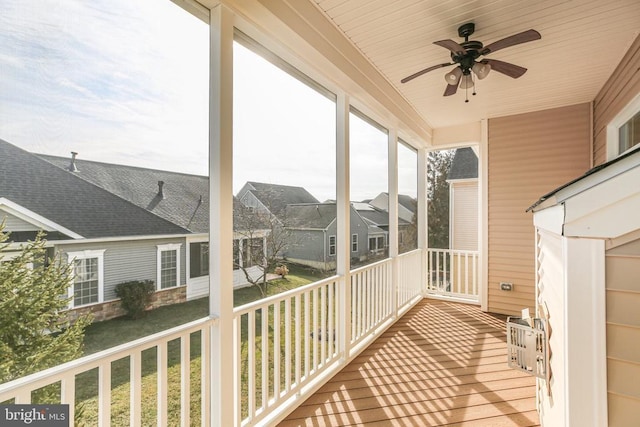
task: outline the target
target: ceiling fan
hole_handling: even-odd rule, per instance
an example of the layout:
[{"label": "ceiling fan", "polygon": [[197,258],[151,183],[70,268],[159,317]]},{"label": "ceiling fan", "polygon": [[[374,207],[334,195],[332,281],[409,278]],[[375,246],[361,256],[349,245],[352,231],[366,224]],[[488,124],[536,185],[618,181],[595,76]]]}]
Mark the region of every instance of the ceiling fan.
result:
[{"label": "ceiling fan", "polygon": [[[433,43],[451,51],[451,58],[452,62],[435,65],[422,70],[402,79],[400,83],[405,83],[431,71],[452,65],[457,66],[445,75],[447,86],[443,96],[450,96],[457,92],[458,87],[464,89],[475,88],[474,76],[481,80],[485,78],[491,70],[501,73],[513,78],[518,78],[526,72],[526,68],[499,60],[485,58],[479,59],[481,56],[485,56],[504,48],[536,40],[541,39],[540,33],[532,29],[515,34],[484,46],[480,41],[468,40],[475,30],[475,23],[466,23],[458,28],[459,37],[464,37],[464,42],[458,43],[450,39],[442,40]],[[464,101],[468,103],[468,98]]]}]

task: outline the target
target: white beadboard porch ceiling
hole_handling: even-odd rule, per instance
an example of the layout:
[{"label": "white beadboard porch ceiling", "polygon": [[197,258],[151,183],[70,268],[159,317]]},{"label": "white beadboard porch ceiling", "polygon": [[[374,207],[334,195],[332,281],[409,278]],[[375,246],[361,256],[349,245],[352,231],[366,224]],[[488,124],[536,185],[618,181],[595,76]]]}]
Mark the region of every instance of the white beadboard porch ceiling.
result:
[{"label": "white beadboard porch ceiling", "polygon": [[[518,0],[311,0],[412,105],[434,129],[477,121],[484,119],[592,101],[640,32],[640,0]],[[477,29],[470,39],[486,44],[532,28],[541,33],[543,39],[499,50],[486,57],[518,64],[529,70],[517,80],[494,71],[485,79],[477,83],[477,96],[469,96],[469,103],[464,103],[465,95],[462,88],[454,96],[442,97],[446,84],[444,76],[453,66],[432,71],[405,84],[400,83],[401,79],[429,66],[451,61],[449,51],[431,42],[446,39],[464,41],[457,34],[458,26],[473,21]]]}]

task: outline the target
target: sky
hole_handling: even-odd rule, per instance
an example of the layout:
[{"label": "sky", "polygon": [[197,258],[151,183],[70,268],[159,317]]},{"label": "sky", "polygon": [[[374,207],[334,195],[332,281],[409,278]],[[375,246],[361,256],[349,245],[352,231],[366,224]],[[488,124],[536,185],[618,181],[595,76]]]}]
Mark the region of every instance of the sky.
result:
[{"label": "sky", "polygon": [[[31,152],[67,156],[74,150],[83,159],[204,175],[208,175],[208,26],[168,0],[0,0],[0,138]],[[303,186],[320,200],[335,199],[335,103],[237,43],[234,48],[234,193],[248,180]],[[353,115],[350,126],[352,201],[370,198],[387,189],[387,135]],[[416,196],[416,155],[402,145],[399,149],[399,192]]]}]

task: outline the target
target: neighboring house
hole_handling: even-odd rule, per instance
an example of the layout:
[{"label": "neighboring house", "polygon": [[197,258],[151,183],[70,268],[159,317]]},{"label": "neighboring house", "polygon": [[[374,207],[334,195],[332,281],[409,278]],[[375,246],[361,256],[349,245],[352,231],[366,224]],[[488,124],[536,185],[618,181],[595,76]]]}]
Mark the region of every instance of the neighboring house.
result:
[{"label": "neighboring house", "polygon": [[[388,212],[375,208],[366,202],[352,202],[351,205],[367,223],[368,227],[368,247],[369,255],[374,256],[380,256],[387,255],[388,243],[389,217]],[[399,230],[401,229],[399,224]]]},{"label": "neighboring house", "polygon": [[[398,194],[398,214],[399,218],[409,223],[413,222],[413,217],[417,210],[417,201],[409,195]],[[389,198],[388,193],[382,192],[372,200],[368,201],[363,201],[363,203],[367,203],[380,210],[388,212],[389,208]]]},{"label": "neighboring house", "polygon": [[[5,230],[11,232],[11,242],[18,243],[33,239],[39,230],[46,232],[49,256],[59,253],[67,260],[74,263],[75,278],[69,292],[74,297],[71,303],[72,310],[93,312],[96,320],[102,320],[122,314],[115,292],[116,284],[131,280],[152,280],[156,285],[155,306],[206,296],[209,290],[208,222],[209,212],[207,177],[76,159],[75,152],[71,159],[46,155],[31,154],[0,139],[0,221],[5,221]],[[242,230],[233,230],[239,255],[247,251],[259,240],[262,248],[267,229],[255,230],[254,240],[248,245]],[[234,270],[234,287],[248,284],[245,275]],[[256,266],[248,271],[253,277],[260,272]],[[249,257],[237,255],[240,259]]]},{"label": "neighboring house", "polygon": [[208,177],[158,170],[77,159],[75,154],[70,158],[38,154],[39,157],[69,172],[76,177],[89,182],[155,215],[181,227],[188,233],[184,238],[185,261],[181,265],[185,272],[185,282],[180,282],[187,285],[187,300],[207,295],[209,273],[208,256],[209,186]]},{"label": "neighboring house", "polygon": [[4,141],[0,141],[0,218],[4,221],[14,243],[33,239],[38,231],[45,231],[50,250],[60,254],[62,258],[74,263],[75,278],[69,289],[71,307],[74,311],[90,311],[100,320],[122,314],[113,289],[122,281],[151,279],[156,285],[155,305],[184,300],[186,296],[186,271],[186,237],[192,234],[189,230],[165,219],[79,177],[74,173],[57,166],[36,155],[27,152]]},{"label": "neighboring house", "polygon": [[259,212],[264,212],[275,216],[282,224],[284,221],[284,216],[287,205],[309,203],[319,203],[319,201],[305,189],[301,187],[255,182],[249,181],[240,189],[236,196],[239,201],[244,205]]},{"label": "neighboring house", "polygon": [[478,222],[479,218],[478,203],[478,158],[473,148],[467,147],[456,150],[447,179],[449,186],[450,201],[449,214],[449,235],[450,249],[478,251]]},{"label": "neighboring house", "polygon": [[[208,248],[209,204],[208,200],[209,184],[208,177],[167,171],[81,160],[74,153],[71,159],[62,157],[43,155],[38,156],[63,169],[70,171],[76,176],[92,183],[156,215],[182,227],[190,232],[185,238],[185,259],[189,261],[184,263],[186,286],[186,299],[192,299],[207,296],[209,291],[209,267]],[[246,252],[259,240],[262,248],[267,231],[263,226],[252,231],[253,235],[247,238],[247,233],[235,228],[240,210],[242,206],[234,199],[234,242],[240,254]],[[241,287],[248,284],[245,274],[236,268],[234,272],[234,287]],[[260,273],[258,266],[250,266],[249,273],[251,277],[257,277]],[[256,259],[245,255],[239,257],[246,267],[250,259]],[[247,244],[246,239],[252,239],[254,244]]]},{"label": "neighboring house", "polygon": [[[401,247],[407,244],[410,246],[417,247],[417,242],[410,243],[412,233],[408,232],[412,224],[416,224],[414,216],[417,211],[417,200],[408,195],[398,194],[398,242]],[[376,212],[385,212],[386,218],[377,213],[373,213],[365,207],[362,211],[358,210],[364,217],[372,221],[373,225],[377,226],[388,233],[389,229],[388,210],[389,212],[389,200],[388,193],[383,192],[373,199],[369,201],[364,201],[357,205],[362,206],[363,203],[370,205]],[[373,246],[369,247],[374,250]],[[415,239],[415,233],[413,235]]]},{"label": "neighboring house", "polygon": [[[290,204],[284,209],[287,220],[286,228],[291,232],[291,241],[287,250],[284,255],[287,260],[298,263],[311,266],[325,271],[336,269],[337,227],[337,219],[336,203],[324,203]],[[369,224],[356,211],[352,205],[350,211],[350,245],[351,257],[355,263],[366,260],[368,255]]]}]

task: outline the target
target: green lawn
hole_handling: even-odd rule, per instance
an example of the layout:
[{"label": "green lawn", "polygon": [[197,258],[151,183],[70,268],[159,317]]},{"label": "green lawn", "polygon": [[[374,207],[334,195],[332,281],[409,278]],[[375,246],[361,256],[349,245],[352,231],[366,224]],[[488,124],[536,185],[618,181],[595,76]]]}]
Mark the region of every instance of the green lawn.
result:
[{"label": "green lawn", "polygon": [[[89,354],[127,342],[204,317],[208,312],[208,298],[202,298],[197,300],[159,308],[149,312],[143,319],[131,320],[123,318],[92,324],[86,329],[84,354]],[[128,425],[129,409],[129,359],[125,358],[112,363],[112,426]],[[76,390],[76,403],[82,416],[77,418],[79,425],[97,425],[97,369],[78,376]],[[143,389],[142,418],[143,425],[155,424],[156,406],[156,348],[143,352],[142,368],[143,372]],[[179,341],[169,342],[168,354],[169,410],[169,425],[179,425],[180,385],[180,354]],[[192,424],[198,425],[200,413],[200,333],[192,334],[191,345],[191,404]],[[313,270],[292,266],[286,278],[272,281],[268,292],[271,296],[318,280],[324,277]],[[234,290],[234,307],[260,299],[261,295],[258,289],[253,287]],[[258,342],[262,337],[256,336]],[[246,343],[243,347],[243,353],[246,347]]]}]

